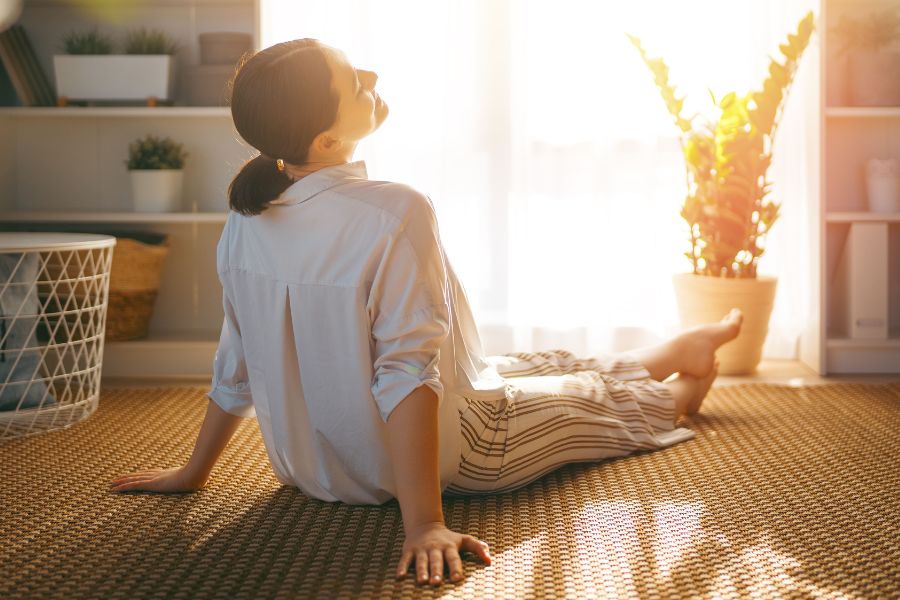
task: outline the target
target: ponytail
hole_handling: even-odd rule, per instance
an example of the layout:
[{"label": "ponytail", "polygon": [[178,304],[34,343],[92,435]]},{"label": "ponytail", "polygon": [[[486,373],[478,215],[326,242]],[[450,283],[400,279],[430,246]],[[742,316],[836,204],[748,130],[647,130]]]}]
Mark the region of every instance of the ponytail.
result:
[{"label": "ponytail", "polygon": [[246,162],[228,187],[229,207],[239,213],[249,216],[257,215],[267,208],[267,203],[279,197],[294,182],[287,174],[277,169],[275,160],[261,154]]}]

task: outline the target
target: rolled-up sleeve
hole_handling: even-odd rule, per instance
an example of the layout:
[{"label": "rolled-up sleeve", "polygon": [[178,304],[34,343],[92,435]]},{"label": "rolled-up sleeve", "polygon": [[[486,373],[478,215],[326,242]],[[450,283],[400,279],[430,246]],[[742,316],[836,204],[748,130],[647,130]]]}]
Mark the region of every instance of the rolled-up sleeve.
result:
[{"label": "rolled-up sleeve", "polygon": [[252,398],[239,327],[235,315],[233,307],[227,296],[223,293],[224,316],[220,339],[215,355],[211,389],[207,396],[227,413],[246,418],[256,417],[256,413]]},{"label": "rolled-up sleeve", "polygon": [[449,286],[435,214],[429,201],[423,199],[403,228],[391,235],[380,263],[370,292],[369,307],[374,345],[374,377],[372,392],[382,419],[386,422],[396,406],[420,385],[428,385],[436,394],[440,402],[444,397],[438,366],[441,346],[449,334],[450,324]]}]

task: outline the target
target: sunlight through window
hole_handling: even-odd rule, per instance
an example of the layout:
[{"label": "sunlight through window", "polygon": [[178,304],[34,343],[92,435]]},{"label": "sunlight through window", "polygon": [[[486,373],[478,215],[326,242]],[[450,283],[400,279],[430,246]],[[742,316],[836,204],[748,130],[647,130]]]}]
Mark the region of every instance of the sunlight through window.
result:
[{"label": "sunlight through window", "polygon": [[[732,89],[743,92],[760,85],[777,44],[803,11],[804,0],[767,1],[752,5],[739,0],[642,0],[615,3],[578,0],[471,0],[374,2],[370,0],[262,0],[262,46],[300,37],[314,37],[345,52],[352,64],[378,72],[378,90],[392,112],[380,130],[359,144],[355,157],[365,159],[371,178],[406,182],[430,195],[438,213],[442,239],[455,269],[464,283],[479,324],[558,328],[587,327],[595,333],[616,326],[642,326],[662,337],[675,330],[678,319],[670,281],[672,273],[687,271],[688,231],[678,212],[685,193],[684,167],[676,129],[647,69],[625,34],[638,35],[650,55],[665,58],[671,78],[689,111],[714,116],[710,88],[717,99]],[[777,265],[780,235],[788,235],[788,225],[775,229],[763,268]],[[517,349],[528,349],[529,335]],[[487,352],[497,351],[487,339]]]}]

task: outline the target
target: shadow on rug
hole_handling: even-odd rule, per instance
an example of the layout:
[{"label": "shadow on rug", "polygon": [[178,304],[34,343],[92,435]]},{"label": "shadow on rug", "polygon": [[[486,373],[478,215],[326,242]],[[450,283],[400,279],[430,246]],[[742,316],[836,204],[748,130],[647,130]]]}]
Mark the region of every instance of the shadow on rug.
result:
[{"label": "shadow on rug", "polygon": [[68,429],[0,443],[4,476],[0,486],[1,598],[245,598],[420,597],[475,598],[768,596],[869,598],[895,596],[900,578],[900,468],[900,382],[882,385],[838,384],[799,387],[751,383],[713,389],[701,414],[684,422],[698,437],[667,449],[589,464],[569,465],[520,490],[496,496],[444,497],[447,526],[482,538],[492,546],[492,567],[467,559],[465,581],[436,588],[417,587],[412,580],[396,581],[393,575],[403,540],[399,509],[394,501],[375,508],[320,502],[276,481],[254,418],[243,422],[214,470],[207,488],[192,494],[114,493],[107,490],[110,478],[132,470],[175,467],[188,459],[207,406],[204,387],[104,389],[96,414]]}]

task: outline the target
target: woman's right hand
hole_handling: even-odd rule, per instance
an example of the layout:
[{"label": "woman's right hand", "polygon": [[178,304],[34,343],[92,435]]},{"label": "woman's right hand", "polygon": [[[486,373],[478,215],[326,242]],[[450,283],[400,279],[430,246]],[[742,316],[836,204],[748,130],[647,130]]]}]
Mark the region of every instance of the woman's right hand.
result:
[{"label": "woman's right hand", "polygon": [[449,529],[441,522],[424,524],[407,533],[397,571],[397,578],[404,578],[411,564],[415,562],[416,582],[422,584],[430,582],[434,585],[440,584],[443,577],[445,560],[449,571],[449,582],[459,582],[465,577],[459,553],[460,549],[474,554],[487,564],[491,562],[487,544],[470,535],[459,534]]},{"label": "woman's right hand", "polygon": [[186,492],[194,492],[204,487],[209,477],[198,477],[193,475],[183,466],[169,469],[153,469],[145,471],[141,471],[115,477],[110,483],[110,490],[114,492],[131,491],[149,491],[165,493]]}]

